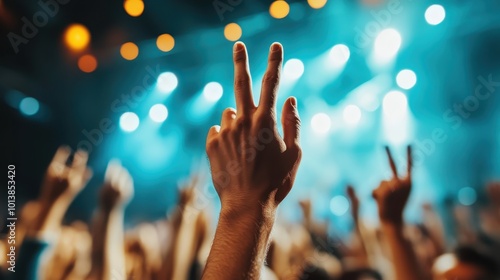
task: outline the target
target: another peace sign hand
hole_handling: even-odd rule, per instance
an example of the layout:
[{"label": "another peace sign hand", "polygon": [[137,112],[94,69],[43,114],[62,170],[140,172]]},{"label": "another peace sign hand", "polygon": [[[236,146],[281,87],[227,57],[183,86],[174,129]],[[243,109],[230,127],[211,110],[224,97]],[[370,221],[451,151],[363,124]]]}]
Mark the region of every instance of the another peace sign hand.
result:
[{"label": "another peace sign hand", "polygon": [[382,223],[392,223],[401,224],[403,221],[403,212],[411,192],[412,184],[411,174],[412,168],[412,153],[411,146],[407,146],[407,175],[403,177],[398,176],[397,168],[392,156],[389,148],[385,147],[391,169],[394,177],[390,180],[383,180],[380,184],[373,192],[373,196],[377,203],[378,207],[379,217]]}]

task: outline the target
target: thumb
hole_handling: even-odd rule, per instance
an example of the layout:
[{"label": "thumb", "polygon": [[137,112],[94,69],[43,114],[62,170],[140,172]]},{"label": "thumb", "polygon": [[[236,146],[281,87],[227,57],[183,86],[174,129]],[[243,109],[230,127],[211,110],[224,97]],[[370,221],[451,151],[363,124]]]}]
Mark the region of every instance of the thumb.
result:
[{"label": "thumb", "polygon": [[289,97],[286,101],[283,107],[281,121],[282,119],[282,124],[284,135],[284,141],[288,149],[299,146],[300,128],[301,123],[297,107],[297,101],[295,97]]}]

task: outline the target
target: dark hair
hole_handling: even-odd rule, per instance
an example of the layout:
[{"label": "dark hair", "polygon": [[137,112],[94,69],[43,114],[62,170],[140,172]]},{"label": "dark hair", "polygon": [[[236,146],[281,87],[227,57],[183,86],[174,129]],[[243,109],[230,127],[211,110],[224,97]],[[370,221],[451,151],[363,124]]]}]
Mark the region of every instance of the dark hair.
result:
[{"label": "dark hair", "polygon": [[299,279],[304,280],[330,280],[330,277],[326,271],[322,268],[309,264],[303,270],[302,274]]},{"label": "dark hair", "polygon": [[457,259],[461,262],[469,264],[475,265],[483,269],[488,275],[495,276],[498,274],[497,264],[495,260],[489,255],[469,246],[461,246],[455,249],[454,253]]}]

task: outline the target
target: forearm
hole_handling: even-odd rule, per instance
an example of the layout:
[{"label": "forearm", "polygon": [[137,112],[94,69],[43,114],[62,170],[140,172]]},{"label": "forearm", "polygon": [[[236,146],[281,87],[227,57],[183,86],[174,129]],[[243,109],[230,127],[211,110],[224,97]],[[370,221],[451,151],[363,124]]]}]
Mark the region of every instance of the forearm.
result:
[{"label": "forearm", "polygon": [[57,232],[60,228],[62,221],[67,210],[72,200],[66,197],[61,197],[57,199],[53,200],[40,199],[40,205],[39,212],[37,218],[31,226],[29,226],[28,235],[33,237],[37,235],[42,232]]},{"label": "forearm", "polygon": [[416,280],[426,279],[422,276],[422,272],[419,267],[418,261],[414,251],[409,241],[404,237],[403,228],[404,228],[403,223],[382,223],[382,231],[385,236],[391,252],[395,275],[395,279]]},{"label": "forearm", "polygon": [[89,279],[111,279],[111,275],[123,275],[125,278],[123,243],[123,210],[106,210],[100,210],[95,219],[93,232],[92,261],[92,267]]},{"label": "forearm", "polygon": [[264,261],[269,238],[275,218],[275,209],[267,209],[263,209],[249,210],[245,209],[245,213],[236,213],[222,209],[213,244],[202,279],[260,279],[260,272]]}]

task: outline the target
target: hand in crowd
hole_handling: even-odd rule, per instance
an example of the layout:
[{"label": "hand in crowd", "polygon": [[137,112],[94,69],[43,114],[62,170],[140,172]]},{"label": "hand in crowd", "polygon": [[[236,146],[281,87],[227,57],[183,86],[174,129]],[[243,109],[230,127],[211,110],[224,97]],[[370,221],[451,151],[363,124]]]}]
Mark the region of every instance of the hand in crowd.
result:
[{"label": "hand in crowd", "polygon": [[397,168],[390,151],[388,147],[385,148],[389,162],[393,177],[389,180],[382,181],[378,187],[373,192],[373,196],[377,202],[380,221],[383,223],[402,224],[403,220],[403,213],[411,191],[412,185],[411,174],[412,162],[411,147],[408,145],[407,152],[407,175],[402,177],[398,175]]},{"label": "hand in crowd", "polygon": [[206,147],[211,167],[213,182],[221,201],[222,209],[214,241],[204,274],[204,279],[222,279],[259,278],[261,268],[263,264],[269,235],[274,221],[274,213],[277,206],[287,195],[292,188],[301,157],[301,149],[299,143],[300,120],[298,115],[297,102],[294,97],[288,98],[283,105],[281,120],[284,136],[280,136],[277,129],[276,102],[283,58],[283,47],[277,43],[272,44],[270,49],[267,69],[262,82],[262,88],[258,106],[254,105],[246,46],[239,42],[234,45],[233,55],[235,72],[234,77],[236,109],[228,108],[222,114],[221,125],[212,127],[208,133]]}]

